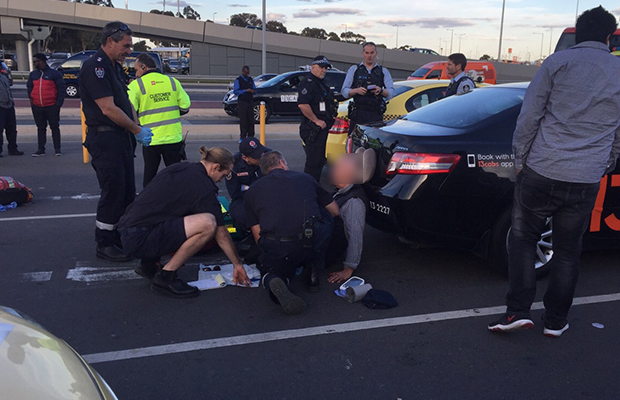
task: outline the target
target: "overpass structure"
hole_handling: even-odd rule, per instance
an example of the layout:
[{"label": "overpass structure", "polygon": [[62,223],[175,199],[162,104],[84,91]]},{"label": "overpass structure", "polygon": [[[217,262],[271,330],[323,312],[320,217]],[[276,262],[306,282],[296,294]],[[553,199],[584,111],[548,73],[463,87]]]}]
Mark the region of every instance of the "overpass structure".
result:
[{"label": "overpass structure", "polygon": [[[56,26],[93,31],[101,29],[108,21],[120,20],[128,24],[136,36],[191,43],[190,67],[193,74],[203,75],[234,76],[238,74],[242,65],[248,65],[255,71],[261,71],[262,31],[200,21],[183,19],[137,11],[97,6],[87,4],[55,0],[0,0],[0,35],[15,38],[19,68],[25,70],[24,66],[30,65],[28,50],[35,40],[44,38],[49,33],[48,26]],[[323,54],[339,69],[345,70],[351,65],[361,62],[361,49],[359,45],[349,43],[324,40],[266,31],[267,53],[267,71],[277,73],[295,70],[301,65],[307,65],[317,54]],[[413,71],[425,63],[445,59],[437,56],[379,48],[378,62],[390,69],[395,79],[404,79]],[[538,68],[531,66],[499,63],[496,67],[499,82],[530,80]]]}]

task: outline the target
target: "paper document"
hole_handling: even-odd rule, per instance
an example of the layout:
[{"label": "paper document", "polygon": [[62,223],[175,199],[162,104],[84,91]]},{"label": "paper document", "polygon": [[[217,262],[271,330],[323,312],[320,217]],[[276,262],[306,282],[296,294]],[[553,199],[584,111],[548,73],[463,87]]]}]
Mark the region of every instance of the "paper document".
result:
[{"label": "paper document", "polygon": [[[234,268],[232,264],[220,265],[205,265],[201,263],[199,268],[198,281],[188,282],[189,285],[196,287],[201,290],[207,290],[220,288],[232,285],[234,286],[247,287],[242,284],[235,285],[233,282],[233,274]],[[261,276],[260,272],[254,264],[250,265],[244,265],[244,268],[248,277],[252,281],[251,288],[259,287]]]}]

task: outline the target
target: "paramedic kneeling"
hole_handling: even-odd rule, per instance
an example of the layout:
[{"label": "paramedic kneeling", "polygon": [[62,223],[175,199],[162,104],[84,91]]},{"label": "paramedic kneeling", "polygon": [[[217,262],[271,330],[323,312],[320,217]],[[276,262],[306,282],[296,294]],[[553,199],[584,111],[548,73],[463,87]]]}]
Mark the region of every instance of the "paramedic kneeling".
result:
[{"label": "paramedic kneeling", "polygon": [[[152,279],[151,289],[176,297],[193,297],[199,295],[199,290],[187,284],[177,277],[176,271],[208,242],[214,238],[235,267],[233,277],[235,282],[249,285],[250,283],[225,225],[217,195],[218,189],[215,182],[219,182],[230,173],[233,163],[232,154],[226,149],[217,147],[209,149],[201,147],[202,160],[198,163],[178,163],[164,169],[156,176],[127,209],[119,223],[119,230],[124,249],[129,254],[141,259],[140,264],[136,271],[140,275]],[[161,268],[160,257],[173,254],[169,261]]]}]

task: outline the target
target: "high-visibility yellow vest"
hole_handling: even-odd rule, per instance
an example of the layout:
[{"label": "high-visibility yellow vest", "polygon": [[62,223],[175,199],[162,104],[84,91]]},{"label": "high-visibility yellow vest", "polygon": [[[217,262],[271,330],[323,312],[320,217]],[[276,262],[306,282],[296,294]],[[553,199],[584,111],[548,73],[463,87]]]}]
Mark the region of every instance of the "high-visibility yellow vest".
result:
[{"label": "high-visibility yellow vest", "polygon": [[191,104],[190,98],[177,79],[165,75],[158,72],[151,72],[131,82],[128,87],[130,100],[136,110],[141,125],[152,129],[153,135],[151,146],[156,145],[178,143],[183,140],[182,128],[180,120],[181,110],[188,110]]}]

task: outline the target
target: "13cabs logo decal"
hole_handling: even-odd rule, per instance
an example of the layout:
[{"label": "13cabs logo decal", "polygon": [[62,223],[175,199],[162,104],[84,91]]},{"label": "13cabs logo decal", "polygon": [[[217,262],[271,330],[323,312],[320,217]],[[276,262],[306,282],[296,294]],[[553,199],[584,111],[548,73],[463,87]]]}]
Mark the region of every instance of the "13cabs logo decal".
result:
[{"label": "13cabs logo decal", "polygon": [[[608,213],[610,214],[603,218],[603,214],[605,213],[605,200],[607,200],[608,190],[610,188],[620,187],[620,175],[607,175],[602,178],[599,192],[596,200],[594,209],[591,215],[590,226],[589,232],[599,232],[607,228],[613,231],[620,231],[620,219],[615,215],[613,211]],[[617,196],[613,199],[616,203],[619,200]]]}]

